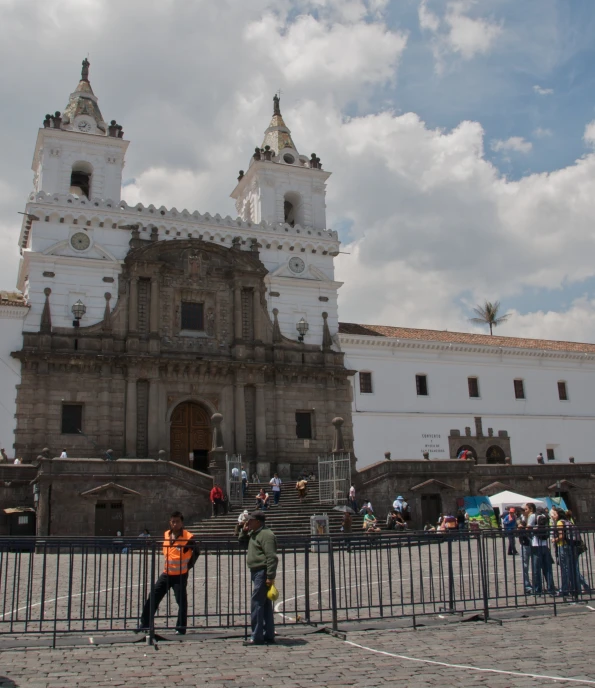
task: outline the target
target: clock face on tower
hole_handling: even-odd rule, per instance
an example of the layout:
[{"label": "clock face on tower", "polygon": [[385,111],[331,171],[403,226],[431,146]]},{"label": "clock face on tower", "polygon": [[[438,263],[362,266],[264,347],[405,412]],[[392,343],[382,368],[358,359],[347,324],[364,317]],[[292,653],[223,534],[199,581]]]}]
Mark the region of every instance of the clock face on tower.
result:
[{"label": "clock face on tower", "polygon": [[82,251],[87,249],[90,244],[90,239],[88,235],[81,232],[77,232],[71,237],[70,242],[72,247],[76,250]]},{"label": "clock face on tower", "polygon": [[305,263],[301,258],[297,257],[292,257],[290,260],[288,265],[290,270],[295,274],[300,274],[304,271],[305,267]]},{"label": "clock face on tower", "polygon": [[84,133],[89,133],[91,130],[91,124],[87,121],[83,120],[79,122],[77,126],[79,130],[80,131]]}]

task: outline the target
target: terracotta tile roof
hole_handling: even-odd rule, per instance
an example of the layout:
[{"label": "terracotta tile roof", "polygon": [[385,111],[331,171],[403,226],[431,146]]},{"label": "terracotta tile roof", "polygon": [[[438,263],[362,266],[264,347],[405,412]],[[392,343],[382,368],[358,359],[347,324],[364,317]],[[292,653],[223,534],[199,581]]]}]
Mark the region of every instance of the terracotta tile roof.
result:
[{"label": "terracotta tile roof", "polygon": [[351,323],[339,323],[339,334],[352,335],[359,335],[423,341],[429,341],[509,348],[561,351],[595,354],[595,344],[561,341],[485,335],[481,334],[455,332],[373,325],[366,325]]},{"label": "terracotta tile roof", "polygon": [[26,301],[23,296],[20,292],[16,292],[0,291],[0,306],[30,307]]}]

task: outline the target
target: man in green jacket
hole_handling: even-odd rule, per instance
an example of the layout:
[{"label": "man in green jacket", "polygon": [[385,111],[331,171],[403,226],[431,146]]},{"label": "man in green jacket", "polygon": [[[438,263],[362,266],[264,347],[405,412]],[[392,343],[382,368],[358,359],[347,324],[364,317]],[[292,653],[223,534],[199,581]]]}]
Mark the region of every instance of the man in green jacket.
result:
[{"label": "man in green jacket", "polygon": [[261,645],[275,642],[273,602],[267,598],[268,589],[274,583],[278,561],[276,537],[272,531],[265,527],[265,515],[260,509],[252,513],[244,525],[239,537],[240,542],[248,542],[247,565],[250,570],[253,587],[251,602],[251,639],[244,643],[248,645]]}]

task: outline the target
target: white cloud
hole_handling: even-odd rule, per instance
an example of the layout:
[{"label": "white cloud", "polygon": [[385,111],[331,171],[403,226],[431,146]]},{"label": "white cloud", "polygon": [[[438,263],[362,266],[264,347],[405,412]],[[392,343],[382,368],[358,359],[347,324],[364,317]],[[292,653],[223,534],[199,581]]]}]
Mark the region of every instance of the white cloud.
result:
[{"label": "white cloud", "polygon": [[533,147],[532,143],[522,137],[514,136],[504,140],[496,140],[491,143],[491,149],[496,152],[509,151],[523,153],[529,153]]},{"label": "white cloud", "polygon": [[538,127],[533,131],[533,135],[537,138],[548,138],[553,136],[553,132],[551,129],[547,128]]},{"label": "white cloud", "polygon": [[534,92],[538,94],[539,95],[552,95],[554,92],[554,90],[550,88],[544,88],[538,85],[534,85],[533,88]]},{"label": "white cloud", "polygon": [[586,125],[583,137],[584,143],[591,147],[595,147],[595,119]]},{"label": "white cloud", "polygon": [[432,47],[436,61],[436,67],[439,72],[443,69],[446,57],[450,54],[457,54],[465,60],[469,60],[480,54],[488,53],[502,33],[503,29],[501,24],[482,17],[473,17],[468,14],[476,4],[475,0],[452,0],[446,4],[444,15],[440,17],[429,9],[427,0],[421,0],[418,10],[418,16],[421,28],[432,35]]}]

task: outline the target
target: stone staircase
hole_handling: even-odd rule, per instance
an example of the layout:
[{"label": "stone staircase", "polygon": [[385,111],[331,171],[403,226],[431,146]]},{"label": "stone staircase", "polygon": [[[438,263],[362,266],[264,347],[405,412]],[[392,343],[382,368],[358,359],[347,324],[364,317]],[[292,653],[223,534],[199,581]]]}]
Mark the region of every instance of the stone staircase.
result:
[{"label": "stone staircase", "polygon": [[[328,514],[330,534],[339,533],[343,516],[341,512],[333,511],[332,505],[319,503],[318,495],[318,483],[313,481],[308,484],[308,492],[304,502],[300,503],[294,481],[283,485],[279,505],[272,504],[273,494],[270,485],[248,484],[247,493],[243,500],[243,506],[233,505],[228,514],[199,520],[186,528],[195,534],[199,540],[212,539],[233,539],[235,526],[240,512],[246,509],[250,512],[256,508],[256,496],[262,485],[269,494],[271,502],[265,513],[267,525],[280,537],[305,537],[310,535],[310,516],[315,515]],[[352,532],[358,534],[362,532],[363,517],[356,514],[353,518]]]}]

